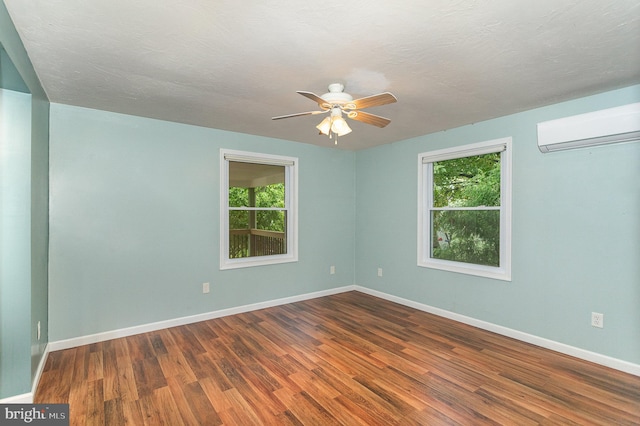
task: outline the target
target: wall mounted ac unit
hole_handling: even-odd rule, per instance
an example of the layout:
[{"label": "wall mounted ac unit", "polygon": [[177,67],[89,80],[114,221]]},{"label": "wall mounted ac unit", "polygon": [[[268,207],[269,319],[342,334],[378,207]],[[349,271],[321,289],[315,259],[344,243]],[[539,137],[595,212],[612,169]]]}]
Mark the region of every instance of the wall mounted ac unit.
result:
[{"label": "wall mounted ac unit", "polygon": [[541,152],[545,153],[555,151],[615,143],[636,141],[640,140],[640,102],[627,105],[559,119],[537,123],[538,146]]}]

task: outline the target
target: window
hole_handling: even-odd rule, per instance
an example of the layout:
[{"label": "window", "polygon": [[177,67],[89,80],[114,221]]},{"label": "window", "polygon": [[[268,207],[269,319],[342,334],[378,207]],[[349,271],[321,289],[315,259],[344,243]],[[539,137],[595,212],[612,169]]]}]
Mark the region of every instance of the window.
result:
[{"label": "window", "polygon": [[418,265],[426,267],[511,281],[511,137],[486,142],[419,154],[418,233]]},{"label": "window", "polygon": [[221,204],[220,227],[220,269],[227,269],[297,261],[297,158],[228,150],[222,149],[220,155],[221,169],[220,206]]}]

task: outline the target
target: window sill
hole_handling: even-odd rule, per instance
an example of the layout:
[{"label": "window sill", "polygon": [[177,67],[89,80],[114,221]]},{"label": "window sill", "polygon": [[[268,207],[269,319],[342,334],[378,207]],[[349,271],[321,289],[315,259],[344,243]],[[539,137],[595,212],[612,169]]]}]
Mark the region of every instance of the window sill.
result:
[{"label": "window sill", "polygon": [[418,266],[427,268],[447,271],[488,278],[506,281],[511,281],[511,276],[510,271],[508,271],[503,268],[469,264],[444,260],[438,260],[430,259],[428,260],[418,262]]},{"label": "window sill", "polygon": [[287,263],[297,262],[298,258],[294,256],[262,256],[255,258],[226,259],[221,259],[220,266],[220,270],[236,269],[260,266],[264,266]]}]

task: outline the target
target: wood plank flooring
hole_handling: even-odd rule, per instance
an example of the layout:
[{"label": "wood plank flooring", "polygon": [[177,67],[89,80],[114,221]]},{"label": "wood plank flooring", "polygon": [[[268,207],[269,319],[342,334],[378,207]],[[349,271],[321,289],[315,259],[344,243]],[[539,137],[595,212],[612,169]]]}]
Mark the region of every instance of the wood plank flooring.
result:
[{"label": "wood plank flooring", "polygon": [[70,403],[71,425],[481,425],[488,424],[529,425],[640,425],[640,377],[625,374],[354,291],[50,353],[36,395],[36,403]]}]

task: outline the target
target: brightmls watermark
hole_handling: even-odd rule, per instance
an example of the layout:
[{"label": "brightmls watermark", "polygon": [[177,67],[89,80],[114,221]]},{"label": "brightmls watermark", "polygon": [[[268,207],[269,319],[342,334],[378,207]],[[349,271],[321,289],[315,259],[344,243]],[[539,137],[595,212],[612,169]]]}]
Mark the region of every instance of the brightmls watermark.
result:
[{"label": "brightmls watermark", "polygon": [[23,425],[56,426],[69,426],[69,404],[0,404],[0,426],[9,425]]}]

